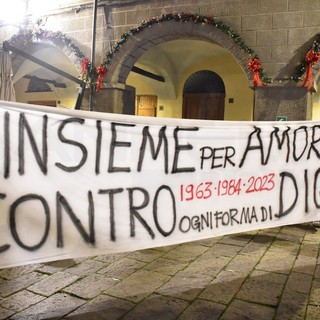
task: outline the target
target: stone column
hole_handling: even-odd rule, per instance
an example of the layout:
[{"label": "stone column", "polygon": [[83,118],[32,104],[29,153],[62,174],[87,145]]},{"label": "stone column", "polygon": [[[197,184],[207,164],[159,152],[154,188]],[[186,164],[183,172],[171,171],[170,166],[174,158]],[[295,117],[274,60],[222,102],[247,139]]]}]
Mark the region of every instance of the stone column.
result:
[{"label": "stone column", "polygon": [[275,121],[278,115],[279,116],[287,117],[287,121],[307,120],[311,120],[312,104],[312,98],[310,93],[309,95],[307,88],[295,87],[287,87],[271,86],[269,87],[256,87],[255,89],[254,120],[257,121]]},{"label": "stone column", "polygon": [[[95,92],[93,96],[93,111],[109,113],[128,114],[135,115],[135,88],[128,86],[122,85],[120,86],[116,86],[104,88],[103,86],[99,92]],[[90,92],[89,89],[86,89],[83,99],[81,107],[82,110],[89,110],[89,96]]]}]

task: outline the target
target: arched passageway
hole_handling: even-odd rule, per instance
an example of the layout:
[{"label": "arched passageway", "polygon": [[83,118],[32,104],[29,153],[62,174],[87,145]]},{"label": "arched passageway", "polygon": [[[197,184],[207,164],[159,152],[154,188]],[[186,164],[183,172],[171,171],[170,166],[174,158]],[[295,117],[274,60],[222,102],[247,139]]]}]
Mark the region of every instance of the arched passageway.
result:
[{"label": "arched passageway", "polygon": [[[165,80],[162,82],[139,75],[131,71],[126,80],[126,85],[134,87],[137,96],[150,95],[157,97],[158,104],[156,113],[158,117],[170,117],[174,118],[189,117],[195,118],[195,115],[186,115],[183,108],[184,101],[184,87],[188,78],[200,71],[206,70],[209,74],[212,72],[222,79],[225,87],[225,95],[220,95],[221,114],[207,117],[197,116],[196,118],[224,119],[225,120],[251,120],[253,111],[253,98],[254,92],[248,85],[248,80],[242,68],[228,51],[219,45],[205,40],[193,39],[179,39],[177,40],[171,40],[152,47],[147,51],[136,61],[135,66],[162,77]],[[214,103],[212,95],[210,103]]]},{"label": "arched passageway", "polygon": [[183,118],[193,119],[224,120],[225,92],[225,88],[223,80],[217,73],[207,70],[203,70],[196,72],[189,77],[185,83],[183,91]]}]

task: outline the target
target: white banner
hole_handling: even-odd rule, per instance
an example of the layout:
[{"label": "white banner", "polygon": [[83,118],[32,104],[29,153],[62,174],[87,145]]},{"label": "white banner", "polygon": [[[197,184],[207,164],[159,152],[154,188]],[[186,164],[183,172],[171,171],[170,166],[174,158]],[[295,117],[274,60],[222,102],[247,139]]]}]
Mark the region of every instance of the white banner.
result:
[{"label": "white banner", "polygon": [[0,268],[46,261],[144,249],[253,230],[320,220],[320,122],[234,122],[152,118],[48,108],[1,101],[0,109]]}]

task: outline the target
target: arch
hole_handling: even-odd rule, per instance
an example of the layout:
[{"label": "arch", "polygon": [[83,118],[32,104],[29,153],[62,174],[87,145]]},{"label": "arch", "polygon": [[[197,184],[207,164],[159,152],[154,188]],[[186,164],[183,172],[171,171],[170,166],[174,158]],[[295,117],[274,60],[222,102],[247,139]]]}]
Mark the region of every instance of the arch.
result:
[{"label": "arch", "polygon": [[222,78],[215,72],[208,70],[200,70],[190,75],[188,79],[185,82],[183,90],[183,105],[182,112],[183,118],[199,119],[220,120],[224,120],[225,98],[225,86]]},{"label": "arch", "polygon": [[184,86],[183,93],[225,93],[225,86],[223,81],[221,77],[216,73],[212,71],[206,70],[202,70],[197,72],[196,72],[189,77],[186,81]]},{"label": "arch", "polygon": [[50,46],[62,51],[63,54],[69,58],[80,74],[82,69],[81,64],[82,59],[85,58],[84,54],[74,42],[64,34],[60,32],[55,32],[47,30],[37,29],[21,29],[17,34],[13,35],[9,41],[11,45],[18,47],[19,49],[28,51],[29,54],[32,54],[37,51],[42,47],[46,47]]},{"label": "arch", "polygon": [[[248,80],[248,85],[251,85],[253,78],[253,74],[248,68],[248,58],[256,56],[252,50],[246,46],[240,36],[223,23],[216,21],[212,18],[187,14],[170,14],[165,15],[160,18],[154,18],[143,21],[139,27],[131,29],[129,32],[122,35],[120,41],[113,47],[112,51],[107,53],[105,60],[102,64],[108,68],[108,73],[105,79],[109,86],[119,83],[124,85],[128,75],[136,61],[150,48],[161,43],[172,40],[183,39],[206,40],[210,42],[215,43],[228,50],[243,70]],[[261,72],[263,75],[263,68]]]},{"label": "arch", "polygon": [[[64,100],[65,106],[74,107],[77,96],[77,84],[73,81],[44,67],[34,63],[20,55],[13,52],[12,57],[13,83],[17,86],[16,95],[20,102],[36,101],[59,101]],[[20,30],[17,34],[13,35],[9,41],[10,44],[32,56],[46,62],[59,69],[77,78],[82,74],[82,61],[85,56],[77,46],[72,41],[72,40],[60,32],[54,32],[46,30],[37,29]],[[38,86],[33,86],[34,90],[28,90],[31,81],[37,78],[50,86],[52,90],[43,90]],[[41,91],[41,99],[35,99],[35,95]]]}]

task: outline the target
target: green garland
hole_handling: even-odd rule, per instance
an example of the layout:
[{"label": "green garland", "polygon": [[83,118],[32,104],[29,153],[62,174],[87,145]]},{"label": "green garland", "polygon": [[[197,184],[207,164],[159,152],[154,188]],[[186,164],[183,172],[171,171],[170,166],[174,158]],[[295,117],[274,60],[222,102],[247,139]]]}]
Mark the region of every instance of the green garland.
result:
[{"label": "green garland", "polygon": [[[112,48],[106,55],[102,63],[103,67],[107,68],[111,61],[114,55],[122,46],[126,42],[130,36],[134,35],[155,24],[159,24],[163,22],[169,21],[173,21],[183,23],[207,24],[217,28],[222,31],[230,37],[235,43],[239,48],[249,55],[249,59],[254,57],[258,59],[257,55],[256,55],[252,49],[248,47],[238,33],[237,33],[221,21],[218,21],[214,18],[210,16],[197,15],[186,13],[181,13],[173,12],[175,13],[164,14],[159,17],[155,17],[143,20],[139,26],[132,28],[127,32],[121,35],[120,39]],[[263,83],[270,83],[271,79],[265,75],[263,68],[260,68],[259,73],[260,78]]]},{"label": "green garland", "polygon": [[[121,35],[120,39],[111,49],[106,55],[98,69],[92,66],[89,60],[73,42],[71,39],[61,32],[56,32],[40,29],[21,30],[9,40],[12,45],[17,45],[20,47],[27,47],[34,43],[50,41],[56,46],[62,49],[69,51],[69,54],[73,54],[82,70],[82,78],[88,82],[95,82],[97,77],[105,76],[108,66],[115,54],[129,38],[131,36],[136,34],[153,25],[168,21],[172,21],[184,23],[207,24],[217,28],[229,36],[241,50],[248,54],[248,62],[252,59],[259,59],[252,49],[248,47],[238,33],[234,31],[228,26],[222,22],[210,16],[197,15],[186,13],[175,13],[164,14],[159,17],[143,20],[139,26],[132,28],[127,32]],[[262,67],[259,68],[259,76],[263,84],[272,82],[270,78],[266,76]],[[84,61],[86,61],[85,68],[84,67]],[[93,79],[90,81],[90,76]]]},{"label": "green garland", "polygon": [[21,48],[26,48],[33,44],[37,42],[52,42],[53,44],[61,49],[68,50],[69,54],[74,55],[78,64],[80,65],[81,61],[85,56],[81,51],[78,46],[75,45],[73,41],[61,32],[55,32],[46,30],[40,29],[35,29],[21,30],[10,39],[10,44],[19,46]]},{"label": "green garland", "polygon": [[[308,65],[308,63],[305,57],[302,62],[296,67],[294,76],[291,79],[297,82],[299,82],[302,78],[302,77],[306,72]],[[305,55],[306,58],[308,51],[312,50],[316,53],[320,52],[320,33],[318,33],[315,40],[314,40],[312,45],[308,47],[308,48]]]},{"label": "green garland", "polygon": [[[248,54],[248,61],[255,58],[259,59],[252,49],[248,47],[238,33],[234,31],[228,26],[222,22],[210,16],[196,15],[184,12],[180,13],[174,12],[175,13],[164,14],[159,17],[155,17],[143,20],[139,26],[133,28],[121,35],[120,39],[111,49],[106,55],[100,67],[107,68],[116,52],[120,49],[130,36],[134,35],[153,25],[168,21],[173,21],[183,23],[207,24],[217,28],[229,36],[241,50]],[[56,46],[64,50],[68,50],[70,55],[73,55],[80,67],[84,58],[87,59],[78,46],[75,45],[73,41],[60,31],[56,32],[40,29],[35,29],[21,30],[10,39],[10,44],[25,48],[37,42],[51,42]],[[304,57],[302,62],[295,68],[295,73],[290,79],[297,82],[301,80],[307,69],[308,64]],[[308,49],[307,52],[312,50],[316,53],[320,52],[320,33],[319,33],[313,43]],[[259,76],[263,83],[270,83],[271,79],[265,75],[263,68],[259,68]],[[95,73],[90,70],[85,70],[88,72]],[[91,64],[89,64],[89,69],[91,69]]]}]

